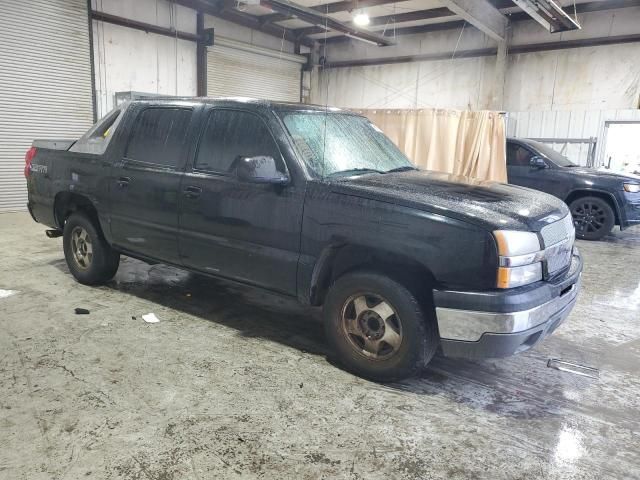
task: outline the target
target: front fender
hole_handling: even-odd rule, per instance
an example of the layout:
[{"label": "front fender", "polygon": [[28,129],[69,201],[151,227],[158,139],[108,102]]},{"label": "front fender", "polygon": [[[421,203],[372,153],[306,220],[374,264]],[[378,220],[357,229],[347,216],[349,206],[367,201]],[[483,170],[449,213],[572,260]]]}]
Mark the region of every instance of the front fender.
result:
[{"label": "front fender", "polygon": [[383,252],[394,258],[408,259],[431,273],[438,284],[447,287],[484,289],[491,288],[495,283],[495,270],[497,263],[497,251],[492,234],[476,226],[441,214],[436,214],[381,201],[329,192],[309,191],[306,199],[301,244],[301,256],[299,272],[299,296],[312,299],[321,279],[341,247],[346,245],[375,252]]}]

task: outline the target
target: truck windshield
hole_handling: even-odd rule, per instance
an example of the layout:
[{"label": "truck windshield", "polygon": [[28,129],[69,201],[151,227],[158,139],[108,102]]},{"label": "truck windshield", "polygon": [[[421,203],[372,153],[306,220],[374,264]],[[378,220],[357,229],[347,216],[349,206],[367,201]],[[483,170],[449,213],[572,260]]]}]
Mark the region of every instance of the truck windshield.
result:
[{"label": "truck windshield", "polygon": [[375,172],[380,173],[414,169],[410,161],[383,133],[366,118],[350,114],[317,112],[281,112],[281,117],[308,167],[318,176],[341,176],[363,174]]},{"label": "truck windshield", "polygon": [[531,140],[526,140],[532,147],[538,151],[538,153],[558,166],[563,167],[576,167],[577,165],[572,162],[566,157],[561,154],[547,145],[543,143],[537,141]]}]

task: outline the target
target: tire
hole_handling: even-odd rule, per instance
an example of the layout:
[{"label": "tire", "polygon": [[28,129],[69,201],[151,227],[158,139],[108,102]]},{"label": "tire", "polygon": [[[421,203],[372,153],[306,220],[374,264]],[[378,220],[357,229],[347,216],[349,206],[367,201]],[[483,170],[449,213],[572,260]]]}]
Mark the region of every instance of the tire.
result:
[{"label": "tire", "polygon": [[86,215],[79,213],[73,213],[65,222],[63,234],[63,245],[66,262],[69,269],[78,282],[87,285],[102,284],[113,278],[118,268],[120,255],[111,248],[95,225]]},{"label": "tire", "polygon": [[339,362],[348,370],[357,375],[375,381],[393,381],[415,376],[431,359],[440,343],[434,316],[425,317],[423,310],[415,296],[401,284],[383,275],[366,272],[347,273],[338,279],[329,290],[323,309],[325,330],[328,341]]},{"label": "tire", "polygon": [[615,213],[609,204],[601,198],[592,196],[586,196],[575,199],[569,207],[574,220],[574,224],[576,228],[576,237],[580,239],[589,240],[599,240],[611,232],[615,224]]}]

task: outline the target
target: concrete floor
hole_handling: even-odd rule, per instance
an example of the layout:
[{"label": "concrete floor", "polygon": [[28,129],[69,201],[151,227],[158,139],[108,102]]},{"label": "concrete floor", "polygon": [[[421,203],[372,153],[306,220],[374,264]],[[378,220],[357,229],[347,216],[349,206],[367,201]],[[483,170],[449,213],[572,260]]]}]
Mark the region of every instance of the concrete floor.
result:
[{"label": "concrete floor", "polygon": [[[572,316],[554,335],[534,350],[510,359],[471,362],[437,357],[421,378],[383,386],[354,377],[329,363],[317,312],[307,311],[284,299],[202,278],[172,268],[125,259],[115,280],[107,286],[92,289],[74,282],[65,265],[60,239],[46,239],[42,229],[25,214],[0,214],[0,289],[16,291],[0,293],[0,337],[0,479],[124,478],[133,479],[289,478],[413,479],[502,478],[613,479],[640,478],[640,228],[613,234],[606,243],[578,243],[585,257],[584,288]],[[599,380],[547,368],[547,358],[560,358],[601,369]],[[154,311],[161,322],[147,325],[140,315]],[[89,308],[90,315],[74,315],[74,307]]]}]

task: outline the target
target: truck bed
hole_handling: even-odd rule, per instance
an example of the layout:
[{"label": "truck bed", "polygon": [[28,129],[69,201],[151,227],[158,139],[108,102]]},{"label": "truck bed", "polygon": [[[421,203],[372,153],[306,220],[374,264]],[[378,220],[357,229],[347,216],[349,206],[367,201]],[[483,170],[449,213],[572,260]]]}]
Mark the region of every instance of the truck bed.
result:
[{"label": "truck bed", "polygon": [[33,146],[39,149],[62,150],[67,151],[77,140],[57,139],[38,139],[33,141]]}]

